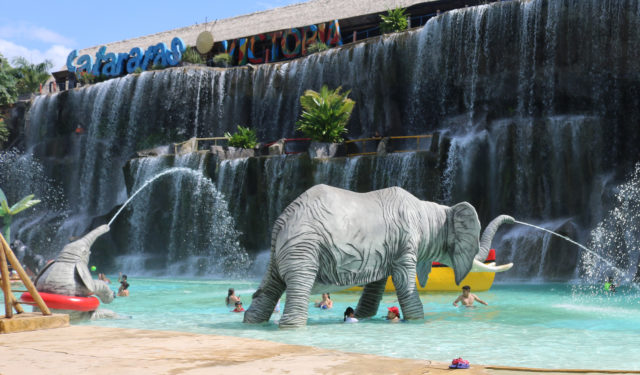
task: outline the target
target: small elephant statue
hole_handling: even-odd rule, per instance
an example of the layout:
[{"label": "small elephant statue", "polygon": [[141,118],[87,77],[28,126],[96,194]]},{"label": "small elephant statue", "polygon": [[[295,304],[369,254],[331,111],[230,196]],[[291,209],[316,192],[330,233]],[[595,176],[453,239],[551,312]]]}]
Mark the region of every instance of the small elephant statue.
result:
[{"label": "small elephant statue", "polygon": [[[102,225],[79,239],[66,245],[58,255],[55,260],[46,265],[38,275],[35,280],[36,289],[40,292],[51,293],[70,296],[79,296],[86,297],[95,294],[104,303],[111,303],[115,298],[114,293],[104,281],[92,279],[88,266],[91,246],[99,236],[109,231],[109,225]],[[95,311],[88,316],[73,313],[72,318],[94,318]],[[105,310],[98,314],[104,316],[110,315],[111,311]]]},{"label": "small elephant statue", "polygon": [[391,276],[405,320],[424,318],[423,306],[415,283],[416,275],[420,284],[425,286],[433,261],[452,266],[457,284],[472,270],[498,272],[508,269],[511,265],[497,267],[483,264],[478,258],[486,257],[494,234],[502,223],[513,223],[513,218],[502,214],[489,224],[480,242],[480,223],[474,207],[465,202],[449,207],[421,200],[399,187],[395,187],[364,193],[357,193],[325,185],[316,185],[302,194],[289,205],[274,223],[271,242],[271,258],[261,285],[253,295],[252,303],[244,316],[244,323],[259,323],[268,321],[278,300],[286,289],[287,297],[284,311],[279,323],[280,327],[294,327],[306,325],[310,294],[339,290],[358,285],[365,285],[355,312],[357,319],[376,315],[384,291],[387,278]]}]

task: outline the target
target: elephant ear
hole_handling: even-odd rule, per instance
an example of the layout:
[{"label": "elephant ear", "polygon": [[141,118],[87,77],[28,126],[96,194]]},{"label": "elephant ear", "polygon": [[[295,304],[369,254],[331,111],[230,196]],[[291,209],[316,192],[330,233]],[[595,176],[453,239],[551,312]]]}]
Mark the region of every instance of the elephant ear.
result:
[{"label": "elephant ear", "polygon": [[474,259],[479,250],[479,239],[481,227],[477,214],[473,206],[466,202],[462,202],[451,207],[451,227],[452,231],[449,235],[448,242],[448,249],[454,271],[456,285],[460,283],[470,271],[472,267]]},{"label": "elephant ear", "polygon": [[78,262],[75,266],[75,270],[80,279],[84,285],[89,291],[93,292],[94,290],[94,282],[89,271],[87,267],[84,263]]}]

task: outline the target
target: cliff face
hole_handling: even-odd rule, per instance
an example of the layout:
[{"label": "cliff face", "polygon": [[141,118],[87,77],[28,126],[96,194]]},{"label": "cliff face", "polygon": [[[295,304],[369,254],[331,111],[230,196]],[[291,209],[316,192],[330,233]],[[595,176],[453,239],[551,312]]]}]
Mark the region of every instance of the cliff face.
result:
[{"label": "cliff face", "polygon": [[[636,1],[568,0],[536,1],[506,2],[449,12],[431,20],[419,30],[377,38],[289,62],[226,70],[186,67],[131,75],[72,91],[36,98],[28,115],[27,151],[42,161],[46,175],[61,183],[77,225],[70,232],[83,232],[93,218],[108,214],[128,196],[123,167],[136,149],[195,136],[219,136],[239,124],[253,127],[263,142],[296,135],[295,122],[300,112],[299,98],[306,89],[319,89],[322,84],[347,89],[357,104],[349,125],[349,136],[422,134],[441,131],[436,152],[315,162],[299,157],[207,162],[210,178],[224,195],[241,232],[240,241],[251,253],[265,248],[271,223],[288,202],[314,183],[326,183],[359,191],[399,185],[421,198],[448,204],[466,200],[478,208],[482,224],[501,213],[548,225],[585,240],[611,204],[610,187],[621,181],[639,158],[636,149],[639,140],[640,98],[638,90],[640,79],[640,3]],[[519,231],[527,240],[517,240],[513,231],[505,234],[498,257],[517,260],[516,277],[570,278],[576,276],[579,252],[550,242],[533,232]],[[83,135],[72,134],[77,125],[86,130]],[[149,202],[149,210],[163,202]]]}]

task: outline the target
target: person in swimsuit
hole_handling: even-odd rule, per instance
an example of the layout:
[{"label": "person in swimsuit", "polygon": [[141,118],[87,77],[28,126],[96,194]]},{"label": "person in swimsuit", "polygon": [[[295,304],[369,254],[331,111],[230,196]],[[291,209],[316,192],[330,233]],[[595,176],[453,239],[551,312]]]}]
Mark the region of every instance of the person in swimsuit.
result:
[{"label": "person in swimsuit", "polygon": [[235,309],[231,311],[234,312],[243,312],[245,311],[242,305],[242,303],[241,301],[237,301],[236,303],[235,301]]},{"label": "person in swimsuit", "polygon": [[236,302],[240,302],[240,297],[235,295],[235,291],[234,288],[229,288],[228,291],[228,295],[226,298],[226,305],[229,306],[234,306],[238,303]]},{"label": "person in swimsuit", "polygon": [[479,298],[474,294],[470,294],[470,286],[466,285],[462,287],[462,293],[453,303],[453,305],[457,307],[458,306],[458,302],[462,302],[462,305],[466,307],[472,307],[475,300],[476,301],[484,305],[488,305],[487,303]]},{"label": "person in swimsuit", "polygon": [[322,300],[318,302],[315,303],[316,307],[318,307],[322,309],[329,309],[333,307],[333,302],[330,298],[330,294],[328,293],[323,293],[322,296]]}]

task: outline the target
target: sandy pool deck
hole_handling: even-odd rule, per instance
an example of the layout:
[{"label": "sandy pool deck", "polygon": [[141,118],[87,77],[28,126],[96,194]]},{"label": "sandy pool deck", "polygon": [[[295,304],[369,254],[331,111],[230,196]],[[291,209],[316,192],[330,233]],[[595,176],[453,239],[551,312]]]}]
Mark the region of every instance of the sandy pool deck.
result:
[{"label": "sandy pool deck", "polygon": [[[385,357],[366,354],[349,353],[304,346],[291,345],[252,339],[168,331],[160,331],[84,326],[72,326],[62,328],[0,335],[0,374],[48,374],[115,374],[119,375],[134,374],[244,374],[421,374],[435,375],[456,372],[468,375],[485,374],[505,375],[520,374],[531,374],[535,372],[512,368],[497,369],[474,365],[469,370],[449,370],[446,363]],[[563,370],[545,373],[567,374]]]}]

